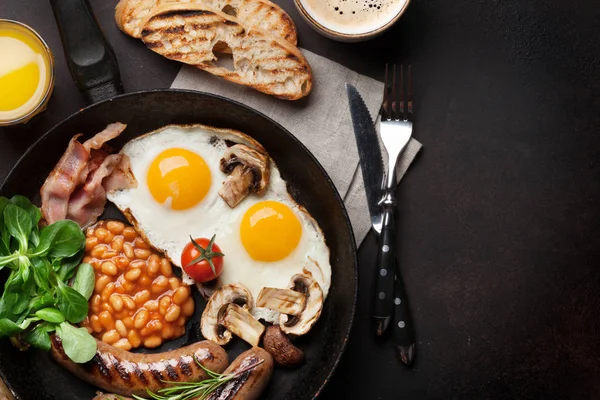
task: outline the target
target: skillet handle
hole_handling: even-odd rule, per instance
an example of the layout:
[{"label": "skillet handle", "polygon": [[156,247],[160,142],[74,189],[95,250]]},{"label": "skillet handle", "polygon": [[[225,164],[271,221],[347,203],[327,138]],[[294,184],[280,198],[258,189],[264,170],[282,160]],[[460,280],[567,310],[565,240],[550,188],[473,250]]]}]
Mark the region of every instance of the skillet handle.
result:
[{"label": "skillet handle", "polygon": [[111,98],[123,92],[117,60],[112,48],[103,35],[93,14],[88,0],[50,0],[61,37],[63,47],[71,74],[78,88],[82,92],[86,102],[90,104]]}]

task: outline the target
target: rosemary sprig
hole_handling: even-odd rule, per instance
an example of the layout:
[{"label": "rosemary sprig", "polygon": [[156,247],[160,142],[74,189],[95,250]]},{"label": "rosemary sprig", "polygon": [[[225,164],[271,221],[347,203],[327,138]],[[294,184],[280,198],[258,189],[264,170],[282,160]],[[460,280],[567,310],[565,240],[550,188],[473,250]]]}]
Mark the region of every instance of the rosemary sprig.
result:
[{"label": "rosemary sprig", "polygon": [[200,255],[195,259],[190,262],[186,267],[197,263],[201,261],[206,260],[210,266],[213,273],[216,277],[216,270],[212,260],[213,257],[223,257],[225,254],[218,252],[213,252],[213,246],[216,235],[215,233],[211,239],[209,243],[205,249],[197,243],[190,235],[190,239],[193,246],[199,251]]},{"label": "rosemary sprig", "polygon": [[[192,400],[190,399],[204,400],[210,396],[217,388],[236,378],[246,372],[253,369],[265,361],[261,360],[244,368],[237,372],[228,374],[218,374],[206,368],[194,357],[196,362],[207,374],[209,378],[199,382],[191,382],[163,381],[173,386],[159,389],[156,394],[147,389],[148,396],[152,399],[157,400]],[[135,395],[132,396],[137,400],[146,400],[148,399]]]}]

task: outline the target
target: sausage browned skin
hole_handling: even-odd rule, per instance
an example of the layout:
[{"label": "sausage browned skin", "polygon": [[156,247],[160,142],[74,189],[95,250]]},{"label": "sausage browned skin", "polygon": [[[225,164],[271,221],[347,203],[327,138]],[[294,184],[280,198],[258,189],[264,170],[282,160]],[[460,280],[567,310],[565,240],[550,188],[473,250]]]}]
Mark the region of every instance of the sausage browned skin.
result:
[{"label": "sausage browned skin", "polygon": [[224,375],[238,372],[250,366],[263,361],[260,365],[245,372],[218,388],[206,400],[254,400],[258,399],[270,381],[273,371],[273,360],[271,355],[265,350],[258,347],[254,347],[238,356],[225,371]]},{"label": "sausage browned skin", "polygon": [[169,385],[161,380],[172,381],[202,381],[208,377],[206,372],[196,364],[195,358],[206,368],[217,373],[223,372],[228,364],[228,355],[220,346],[209,341],[201,341],[188,346],[167,352],[152,354],[145,354],[133,353],[118,349],[101,341],[97,340],[97,352],[91,361],[83,364],[74,363],[65,355],[60,338],[53,334],[51,355],[59,364],[81,379],[87,382],[112,393],[127,396],[135,394],[143,397],[147,395],[146,388],[155,393],[160,389]]}]

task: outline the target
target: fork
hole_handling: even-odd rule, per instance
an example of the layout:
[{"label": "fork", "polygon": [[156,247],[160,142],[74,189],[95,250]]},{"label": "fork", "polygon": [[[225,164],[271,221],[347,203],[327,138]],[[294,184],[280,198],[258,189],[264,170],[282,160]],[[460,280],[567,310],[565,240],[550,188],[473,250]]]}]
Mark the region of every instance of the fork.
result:
[{"label": "fork", "polygon": [[405,98],[404,67],[399,67],[399,80],[395,64],[392,70],[392,79],[390,84],[388,67],[386,63],[384,93],[381,110],[380,135],[389,160],[387,173],[382,182],[383,196],[380,202],[383,211],[380,224],[376,222],[373,226],[380,237],[375,272],[375,296],[373,302],[373,316],[376,322],[377,334],[382,335],[386,331],[393,316],[394,343],[400,360],[407,365],[412,364],[415,353],[414,327],[411,318],[406,294],[399,266],[396,259],[395,244],[395,216],[396,200],[395,196],[396,180],[396,165],[400,155],[408,143],[412,135],[413,120],[412,99],[412,67],[408,66],[407,93]]}]

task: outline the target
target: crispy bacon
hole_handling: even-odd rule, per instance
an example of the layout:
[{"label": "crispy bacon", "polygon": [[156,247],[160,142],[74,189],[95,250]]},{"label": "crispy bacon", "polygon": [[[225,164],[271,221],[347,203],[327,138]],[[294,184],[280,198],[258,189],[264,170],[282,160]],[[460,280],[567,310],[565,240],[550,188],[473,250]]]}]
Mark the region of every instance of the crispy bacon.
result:
[{"label": "crispy bacon", "polygon": [[114,169],[112,173],[107,177],[106,177],[102,183],[106,192],[112,192],[120,189],[137,187],[137,181],[131,171],[130,163],[130,159],[127,155],[123,155],[118,165]]},{"label": "crispy bacon", "polygon": [[120,162],[123,157],[121,154],[113,154],[104,158],[102,164],[89,174],[85,184],[77,189],[70,198],[66,218],[74,221],[82,227],[86,227],[95,222],[104,210],[106,202],[106,193],[102,183],[103,179],[110,175],[114,169]]},{"label": "crispy bacon", "polygon": [[119,136],[123,131],[127,125],[117,122],[108,125],[104,130],[100,132],[90,139],[83,143],[83,147],[84,146],[88,152],[92,149],[98,150],[107,142]]},{"label": "crispy bacon", "polygon": [[80,135],[76,135],[71,140],[65,152],[53,170],[47,178],[40,191],[42,203],[41,212],[48,225],[60,219],[64,219],[67,213],[69,198],[71,194],[77,186],[85,181],[88,173],[88,167],[89,153],[82,144],[77,141]]},{"label": "crispy bacon", "polygon": [[[106,201],[106,193],[103,183],[105,177],[111,191],[131,187],[137,184],[129,168],[129,160],[121,154],[110,155],[110,151],[105,145],[106,141],[114,139],[125,129],[126,125],[119,123],[108,124],[104,130],[82,144],[77,139],[82,135],[77,135],[72,138],[64,154],[46,180],[40,191],[42,202],[41,208],[44,219],[47,224],[66,218],[73,220],[83,227],[93,223],[103,211]],[[114,170],[115,176],[111,177]]]}]

